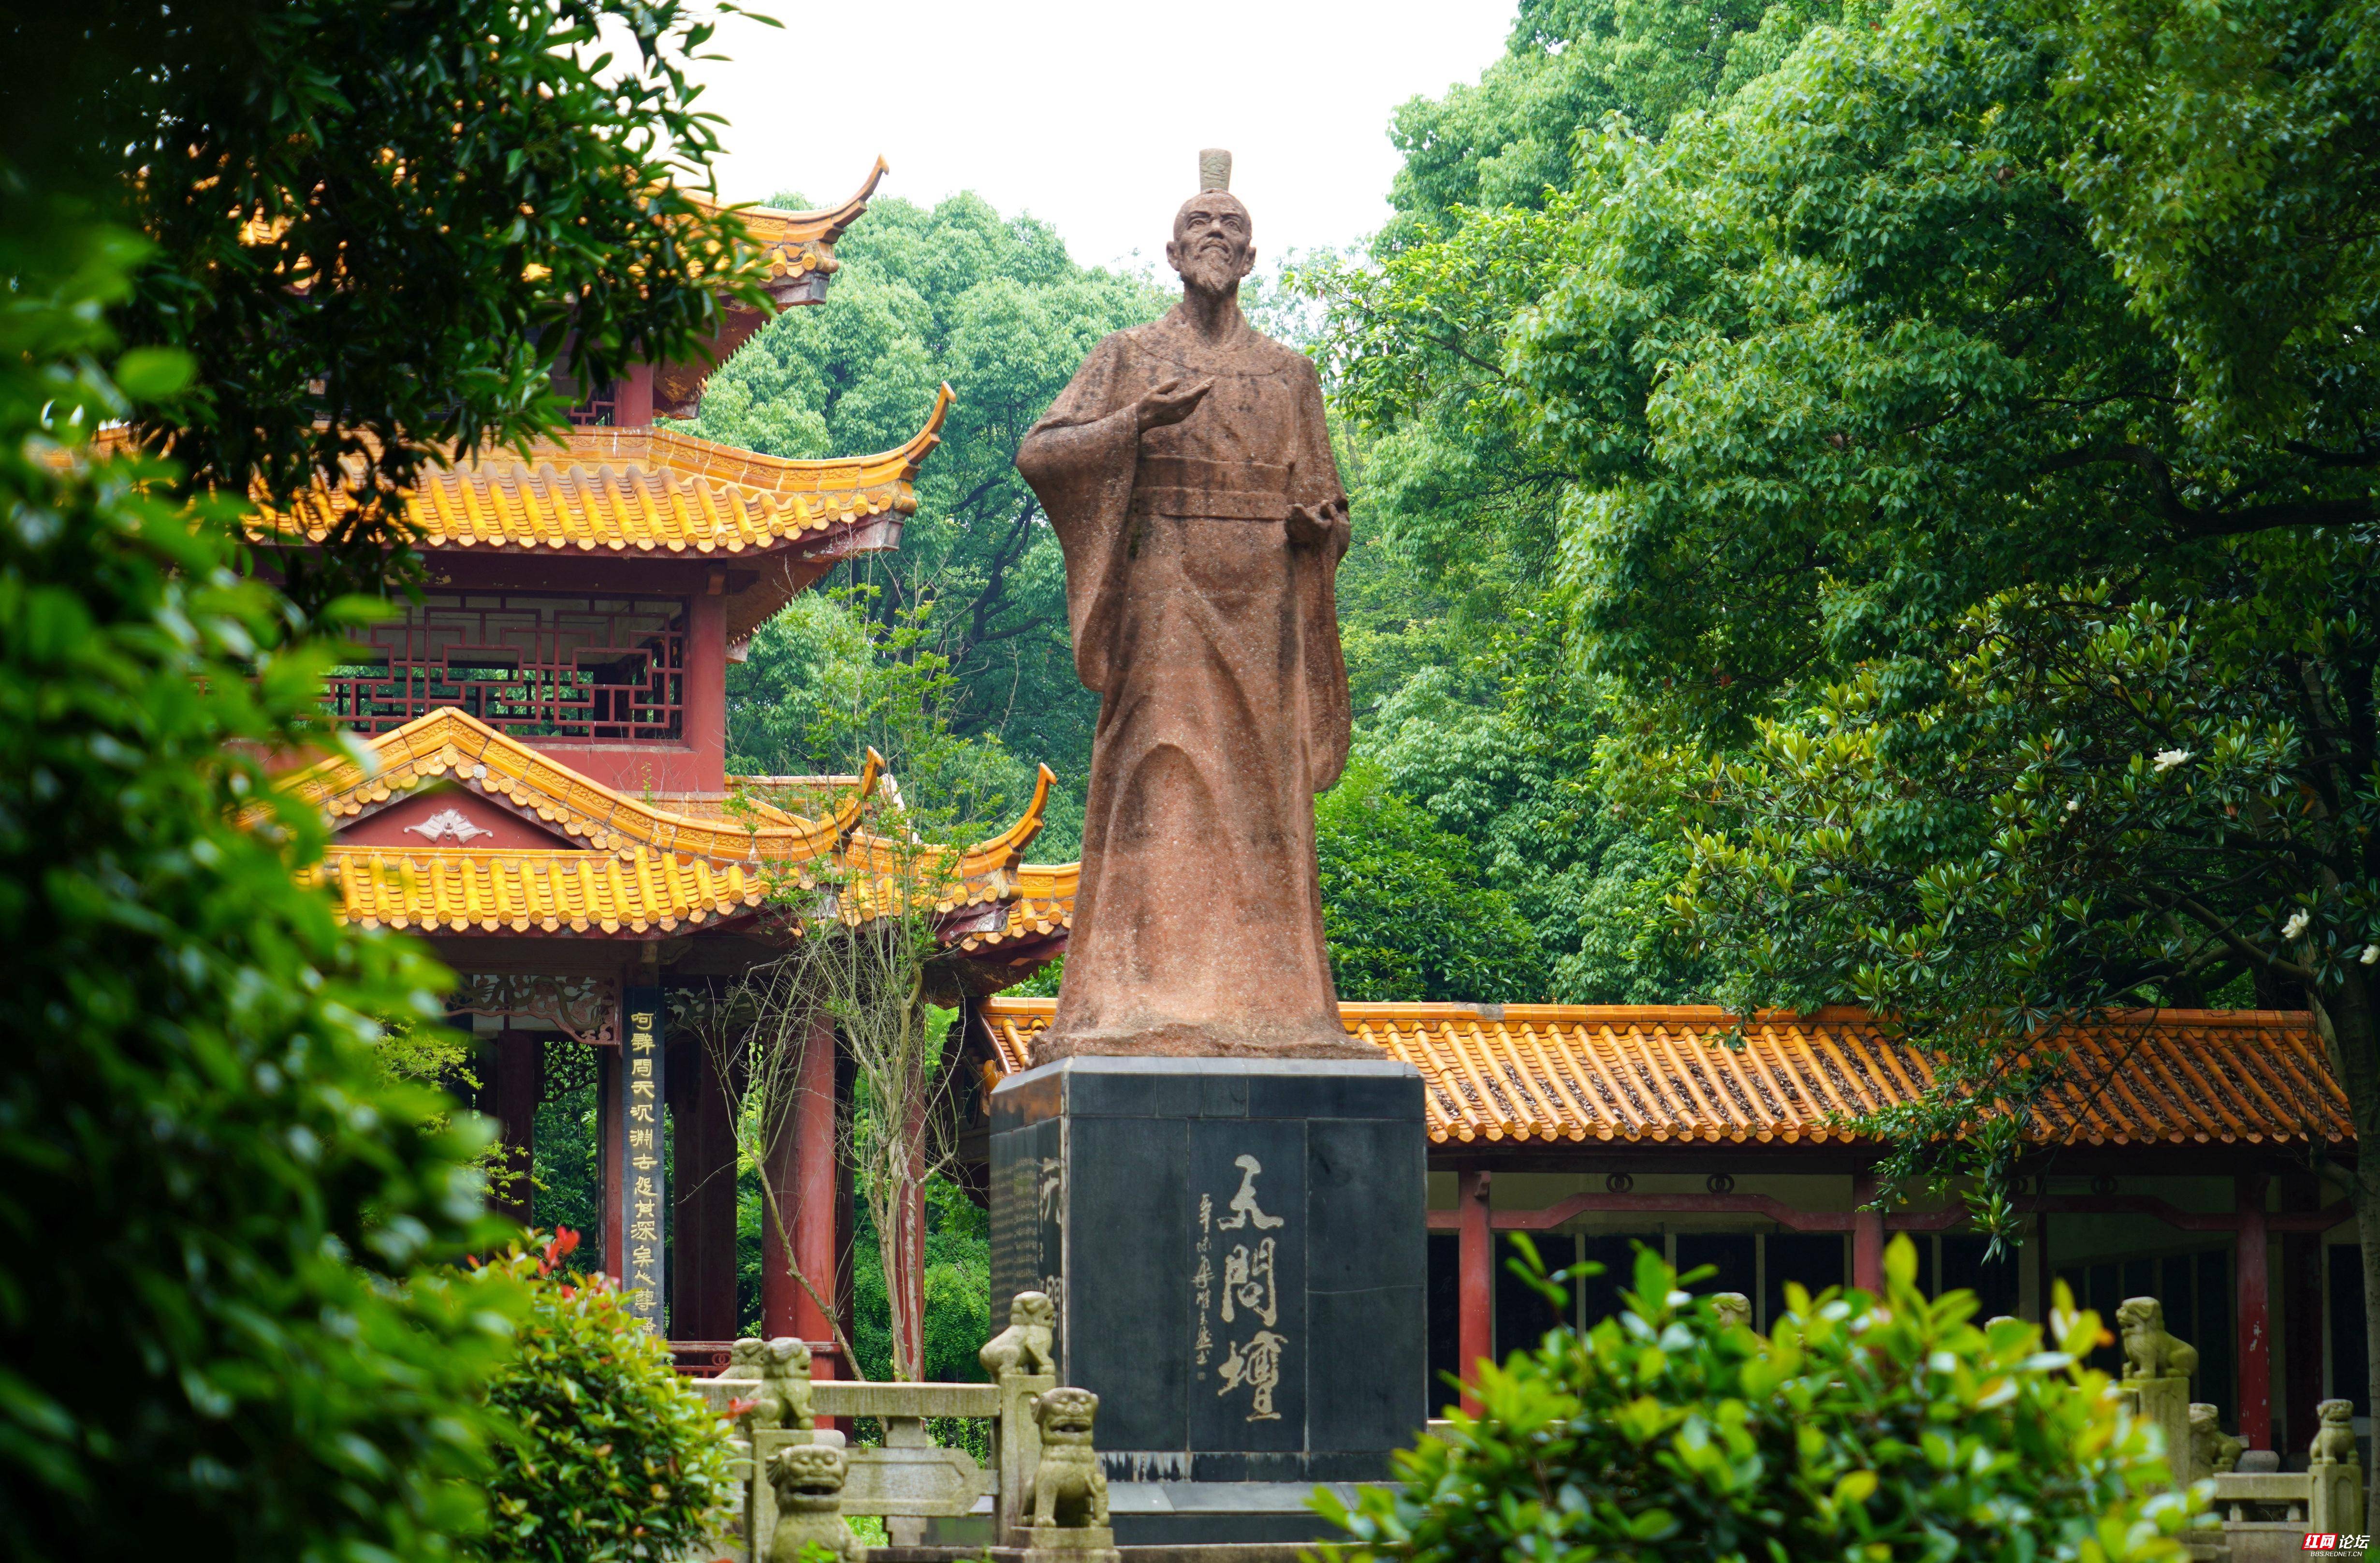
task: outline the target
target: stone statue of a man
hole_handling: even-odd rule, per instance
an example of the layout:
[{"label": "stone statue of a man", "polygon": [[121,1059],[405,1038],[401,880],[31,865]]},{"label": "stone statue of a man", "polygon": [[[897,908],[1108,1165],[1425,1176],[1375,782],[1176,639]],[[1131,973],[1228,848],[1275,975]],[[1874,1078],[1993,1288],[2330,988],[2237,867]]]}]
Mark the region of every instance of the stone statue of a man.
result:
[{"label": "stone statue of a man", "polygon": [[1036,1052],[1040,1062],[1071,1055],[1378,1057],[1342,1029],[1323,939],[1312,797],[1338,781],[1348,753],[1351,709],[1335,616],[1335,566],[1349,544],[1345,498],[1330,445],[1318,375],[1308,359],[1256,332],[1240,314],[1237,289],[1256,259],[1249,212],[1228,190],[1229,154],[1202,155],[1202,190],[1179,208],[1165,255],[1184,282],[1183,302],[1156,323],[1107,336],[1023,442],[1015,465],[1040,499],[1062,547],[1078,677],[1103,698],[1091,762],[1081,878],[1055,1024]]}]

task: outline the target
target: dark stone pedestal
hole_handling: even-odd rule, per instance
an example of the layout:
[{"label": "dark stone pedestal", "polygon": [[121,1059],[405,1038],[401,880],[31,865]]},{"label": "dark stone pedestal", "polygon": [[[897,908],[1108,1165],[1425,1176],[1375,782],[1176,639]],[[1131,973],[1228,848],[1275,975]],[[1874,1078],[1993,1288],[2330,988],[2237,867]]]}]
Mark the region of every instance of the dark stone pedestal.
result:
[{"label": "dark stone pedestal", "polygon": [[1014,1291],[1040,1289],[1058,1302],[1058,1379],[1100,1395],[1096,1437],[1111,1482],[1166,1497],[1137,1515],[1114,1508],[1119,1542],[1158,1542],[1180,1525],[1160,1516],[1200,1514],[1201,1541],[1303,1540],[1319,1533],[1311,1516],[1282,1508],[1280,1485],[1387,1479],[1390,1453],[1418,1436],[1426,1413],[1426,1143],[1418,1073],[1395,1061],[1072,1058],[1013,1076],[993,1094],[990,1149],[995,1326]]}]

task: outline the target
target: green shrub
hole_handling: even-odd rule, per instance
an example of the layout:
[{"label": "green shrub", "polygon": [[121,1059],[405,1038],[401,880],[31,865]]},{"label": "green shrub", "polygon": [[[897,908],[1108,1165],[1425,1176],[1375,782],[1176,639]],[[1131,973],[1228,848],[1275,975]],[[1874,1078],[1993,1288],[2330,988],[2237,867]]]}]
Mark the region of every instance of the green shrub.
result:
[{"label": "green shrub", "polygon": [[1888,1252],[1888,1302],[1831,1289],[1815,1299],[1789,1286],[1790,1314],[1765,1340],[1743,1327],[1722,1327],[1708,1298],[1688,1299],[1657,1254],[1641,1254],[1622,1314],[1586,1331],[1554,1330],[1536,1351],[1479,1370],[1481,1413],[1400,1455],[1401,1484],[1364,1492],[1354,1511],[1323,1506],[1355,1539],[1357,1555],[1434,1560],[1602,1558],[1803,1559],[2130,1563],[2179,1558],[2196,1497],[2159,1491],[2168,1475],[2147,1428],[2119,1412],[2102,1375],[2079,1366],[2101,1326],[2058,1291],[2062,1349],[2044,1350],[2041,1327],[2011,1319],[1976,1327],[1971,1292],[1927,1301],[1914,1289],[1915,1251],[1901,1238]]},{"label": "green shrub", "polygon": [[636,1319],[608,1278],[564,1270],[562,1263],[577,1245],[577,1234],[564,1230],[533,1254],[516,1246],[489,1269],[528,1284],[533,1301],[512,1359],[495,1375],[492,1405],[509,1419],[516,1435],[497,1452],[498,1472],[489,1488],[492,1523],[485,1552],[491,1559],[576,1563],[633,1558],[673,1559],[712,1540],[730,1494],[728,1424],[674,1372],[668,1346]]},{"label": "green shrub", "polygon": [[305,738],[332,648],[296,633],[286,600],[232,572],[241,549],[232,527],[160,495],[174,469],[156,458],[112,454],[90,437],[102,423],[188,394],[190,359],[158,348],[118,353],[103,318],[151,248],[140,236],[29,198],[0,170],[0,935],[14,1024],[0,1060],[0,1557],[21,1560],[173,1555],[248,1560],[436,1558],[477,1514],[481,1378],[504,1349],[501,1290],[407,1278],[492,1235],[468,1161],[484,1137],[447,1120],[447,1098],[385,1077],[373,1014],[437,1022],[449,977],[414,939],[341,927],[326,897],[291,877],[320,855],[325,828],[312,810],[267,804],[259,754]]}]

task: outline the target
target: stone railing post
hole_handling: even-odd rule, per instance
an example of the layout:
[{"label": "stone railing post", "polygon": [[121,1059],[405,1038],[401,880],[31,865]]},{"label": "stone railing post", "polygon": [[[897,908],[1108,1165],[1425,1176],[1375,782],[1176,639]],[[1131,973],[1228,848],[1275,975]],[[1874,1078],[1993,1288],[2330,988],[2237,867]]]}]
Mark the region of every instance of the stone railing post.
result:
[{"label": "stone railing post", "polygon": [[2117,1316],[2126,1362],[2119,1387],[2134,1398],[2139,1417],[2160,1429],[2166,1459],[2177,1486],[2193,1480],[2194,1451],[2192,1433],[2190,1384],[2199,1359],[2196,1350],[2166,1331],[2161,1302],[2152,1297],[2136,1297],[2120,1303]]},{"label": "stone railing post", "polygon": [[1022,1545],[1012,1533],[1023,1521],[1023,1496],[1040,1459],[1040,1444],[1033,1403],[1040,1394],[1056,1387],[1053,1354],[1055,1308],[1050,1297],[1039,1290],[1017,1292],[1012,1302],[1009,1326],[979,1350],[979,1362],[1000,1387],[999,1411],[994,1425],[994,1457],[998,1481],[995,1533],[1001,1545]]},{"label": "stone railing post", "polygon": [[2308,1518],[2311,1531],[2352,1535],[2364,1534],[2366,1514],[2364,1475],[2351,1422],[2351,1401],[2328,1399],[2318,1406],[2319,1425],[2310,1449]]}]

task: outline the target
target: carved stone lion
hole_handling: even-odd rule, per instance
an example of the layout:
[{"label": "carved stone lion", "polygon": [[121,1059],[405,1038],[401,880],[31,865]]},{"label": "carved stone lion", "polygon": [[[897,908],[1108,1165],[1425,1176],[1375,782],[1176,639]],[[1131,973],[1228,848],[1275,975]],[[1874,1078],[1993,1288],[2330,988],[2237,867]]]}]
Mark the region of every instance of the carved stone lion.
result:
[{"label": "carved stone lion", "polygon": [[1041,1291],[1028,1290],[1016,1293],[1013,1301],[1009,1326],[979,1350],[979,1361],[994,1382],[1012,1372],[1032,1375],[1051,1375],[1056,1371],[1052,1353],[1055,1310],[1050,1298]]},{"label": "carved stone lion", "polygon": [[2360,1463],[2360,1450],[2352,1424],[2352,1404],[2347,1399],[2334,1399],[2321,1401],[2317,1408],[2320,1423],[2310,1450],[2310,1464],[2340,1464]]},{"label": "carved stone lion", "polygon": [[832,1445],[808,1444],[782,1447],[770,1458],[766,1473],[776,1498],[777,1519],[767,1554],[767,1563],[801,1563],[805,1548],[814,1544],[824,1546],[844,1563],[864,1563],[867,1548],[841,1516],[842,1493],[847,1468],[844,1451]]},{"label": "carved stone lion", "polygon": [[753,1385],[751,1391],[740,1397],[756,1402],[738,1421],[747,1435],[759,1430],[809,1430],[816,1424],[811,1410],[811,1352],[805,1342],[786,1336],[764,1342],[751,1339],[738,1340],[731,1350],[730,1366],[717,1381]]},{"label": "carved stone lion", "polygon": [[816,1425],[812,1411],[812,1354],[807,1343],[790,1337],[770,1340],[763,1363],[766,1392],[774,1404],[779,1420],[778,1425],[787,1429],[810,1430]]},{"label": "carved stone lion", "polygon": [[1098,1395],[1076,1387],[1056,1387],[1035,1397],[1031,1405],[1041,1440],[1040,1459],[1026,1489],[1024,1509],[1033,1526],[1064,1528],[1104,1527],[1109,1524],[1109,1497],[1107,1481],[1093,1447],[1093,1427],[1099,1403]]},{"label": "carved stone lion", "polygon": [[2161,1302],[2152,1297],[2137,1297],[2124,1301],[2116,1311],[2126,1361],[2126,1379],[2187,1378],[2195,1372],[2200,1356],[2195,1349],[2166,1331]]},{"label": "carved stone lion", "polygon": [[1746,1294],[1732,1292],[1712,1294],[1711,1300],[1719,1328],[1749,1327],[1752,1321],[1752,1304]]},{"label": "carved stone lion", "polygon": [[765,1347],[763,1341],[756,1338],[742,1338],[734,1342],[731,1348],[729,1365],[716,1376],[715,1382],[759,1383],[762,1376],[762,1364]]},{"label": "carved stone lion", "polygon": [[2189,1421],[2194,1468],[2204,1473],[2228,1472],[2235,1470],[2239,1456],[2245,1447],[2241,1440],[2223,1433],[2218,1424],[2218,1408],[2209,1403],[2192,1403],[2189,1407]]}]

